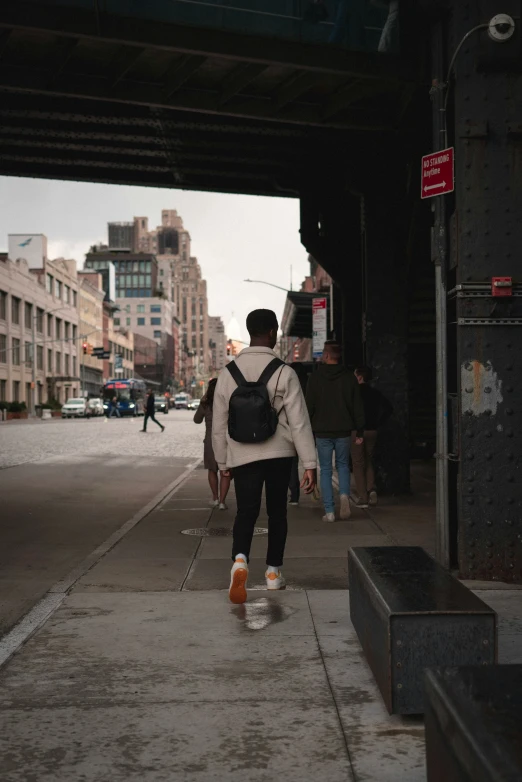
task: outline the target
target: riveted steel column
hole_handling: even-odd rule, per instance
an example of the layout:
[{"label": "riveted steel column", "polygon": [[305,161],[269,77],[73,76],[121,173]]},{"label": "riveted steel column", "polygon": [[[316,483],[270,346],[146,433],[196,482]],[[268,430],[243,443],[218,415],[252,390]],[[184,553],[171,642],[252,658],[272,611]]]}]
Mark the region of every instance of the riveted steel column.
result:
[{"label": "riveted steel column", "polygon": [[[458,548],[459,570],[466,577],[522,581],[522,320],[522,297],[494,298],[491,294],[491,277],[504,275],[522,280],[522,76],[520,68],[520,28],[508,44],[493,43],[484,29],[470,35],[457,57],[448,106],[454,119],[448,124],[449,142],[456,147],[456,211],[453,218],[456,240],[452,255],[455,272],[454,303],[458,370],[457,385],[459,405]],[[502,11],[520,20],[521,4],[518,0],[505,0],[500,4],[493,0],[467,3],[452,1],[447,51],[450,57],[468,31]]]}]

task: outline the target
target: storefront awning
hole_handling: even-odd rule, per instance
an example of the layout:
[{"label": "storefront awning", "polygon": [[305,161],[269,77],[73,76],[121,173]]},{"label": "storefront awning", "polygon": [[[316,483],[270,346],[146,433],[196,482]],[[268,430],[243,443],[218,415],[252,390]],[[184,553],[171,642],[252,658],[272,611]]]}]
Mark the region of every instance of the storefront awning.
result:
[{"label": "storefront awning", "polygon": [[312,338],[313,334],[312,317],[312,300],[315,298],[327,298],[328,311],[330,304],[328,294],[323,292],[319,293],[298,292],[288,291],[281,327],[284,336],[304,338]]}]

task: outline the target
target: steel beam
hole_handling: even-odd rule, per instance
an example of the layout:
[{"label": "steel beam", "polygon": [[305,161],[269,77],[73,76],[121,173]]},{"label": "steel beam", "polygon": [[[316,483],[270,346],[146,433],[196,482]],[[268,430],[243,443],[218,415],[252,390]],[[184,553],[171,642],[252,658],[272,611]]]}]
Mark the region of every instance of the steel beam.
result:
[{"label": "steel beam", "polygon": [[[457,527],[459,570],[464,577],[522,582],[522,407],[518,390],[522,382],[522,329],[518,326],[522,310],[519,299],[491,297],[487,298],[456,298],[453,302],[453,336],[457,359],[454,390],[459,401],[459,472],[457,488],[458,517],[452,520]],[[458,54],[448,104],[453,101],[457,125],[449,127],[449,142],[455,145],[456,170],[455,221],[458,227],[453,255],[456,285],[490,282],[493,276],[509,276],[518,281],[522,276],[520,249],[522,242],[522,187],[520,175],[521,141],[509,133],[510,124],[520,120],[520,95],[522,91],[522,75],[520,71],[521,22],[517,21],[518,31],[510,42],[500,45],[491,41],[483,30],[476,30]],[[493,0],[472,4],[453,3],[448,36],[453,50],[471,29],[498,13],[498,4]],[[501,10],[518,18],[520,2],[505,0]]]}]

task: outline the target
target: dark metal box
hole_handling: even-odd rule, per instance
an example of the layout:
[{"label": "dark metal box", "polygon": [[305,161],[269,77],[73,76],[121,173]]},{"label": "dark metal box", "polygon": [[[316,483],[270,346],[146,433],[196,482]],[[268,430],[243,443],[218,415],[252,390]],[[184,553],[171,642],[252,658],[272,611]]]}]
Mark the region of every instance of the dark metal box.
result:
[{"label": "dark metal box", "polygon": [[351,619],[389,712],[400,714],[419,714],[424,712],[424,673],[426,668],[492,664],[496,661],[497,649],[496,613],[456,579],[449,574],[420,547],[366,547],[349,549],[349,586]]},{"label": "dark metal box", "polygon": [[429,782],[519,782],[522,778],[522,665],[491,666],[427,671],[425,679],[426,693],[426,709],[425,713],[427,776]]}]

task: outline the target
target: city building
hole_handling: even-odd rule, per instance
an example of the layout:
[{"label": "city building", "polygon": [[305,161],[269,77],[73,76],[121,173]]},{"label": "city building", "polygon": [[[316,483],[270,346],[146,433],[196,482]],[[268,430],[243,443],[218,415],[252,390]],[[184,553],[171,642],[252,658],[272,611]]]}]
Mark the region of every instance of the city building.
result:
[{"label": "city building", "polygon": [[72,396],[78,395],[80,387],[77,347],[78,333],[77,284],[76,261],[61,259],[52,261],[47,258],[47,241],[44,235],[10,235],[8,239],[9,253],[0,255],[0,397],[2,401],[23,402],[29,407],[54,399],[62,403]]},{"label": "city building", "polygon": [[[164,290],[160,275],[159,264],[154,254],[137,252],[124,249],[118,250],[109,250],[105,247],[92,248],[86,257],[85,268],[105,272],[109,269],[114,269],[115,279],[115,294],[114,329],[134,333],[155,341],[162,351],[162,385],[169,388],[174,382],[175,348],[175,334],[177,327],[175,315],[175,304],[169,296],[170,288]],[[109,361],[106,371],[110,373]],[[108,337],[108,343],[114,341]],[[111,321],[108,314],[107,322]],[[127,350],[134,349],[127,346]]]},{"label": "city building", "polygon": [[163,382],[163,367],[162,350],[156,341],[136,333],[134,336],[134,374],[141,377],[147,381],[161,386]]},{"label": "city building", "polygon": [[332,285],[332,279],[313,257],[309,254],[310,274],[304,280],[299,291],[288,291],[281,324],[282,336],[279,342],[280,354],[282,359],[289,363],[293,361],[305,362],[313,360],[313,332],[312,303],[314,298],[323,297],[327,299],[327,319],[328,325],[327,334],[330,339],[333,335],[331,327],[333,302],[331,297]]},{"label": "city building", "polygon": [[210,369],[212,373],[218,372],[226,366],[226,355],[227,341],[224,324],[222,318],[218,316],[209,316],[209,345],[211,358]]},{"label": "city building", "polygon": [[82,396],[91,397],[98,397],[103,383],[103,364],[102,360],[84,350],[84,345],[91,345],[95,347],[103,346],[103,309],[105,294],[102,275],[98,272],[80,271],[78,275],[78,298],[79,320],[78,352],[79,358]]},{"label": "city building", "polygon": [[[161,225],[149,230],[148,217],[135,217],[132,223],[108,223],[109,246],[112,250],[118,247],[125,249],[132,240],[132,257],[154,256],[157,263],[157,275],[154,287],[165,302],[170,302],[174,305],[171,313],[166,313],[166,317],[179,318],[179,350],[174,353],[174,378],[186,385],[207,377],[210,367],[207,283],[202,278],[201,269],[197,259],[191,255],[191,238],[177,210],[163,209],[161,216]],[[127,276],[117,295],[118,301],[123,295],[127,296]],[[139,333],[150,338],[155,338],[151,332],[143,329],[144,324],[140,324]],[[131,318],[137,313],[131,304]],[[178,339],[174,333],[174,342]],[[124,256],[118,256],[121,261]]]},{"label": "city building", "polygon": [[107,374],[105,381],[115,378],[130,378],[134,376],[134,334],[130,330],[118,327],[115,324],[116,318],[109,319],[108,340],[108,349],[111,355],[107,363]]}]

